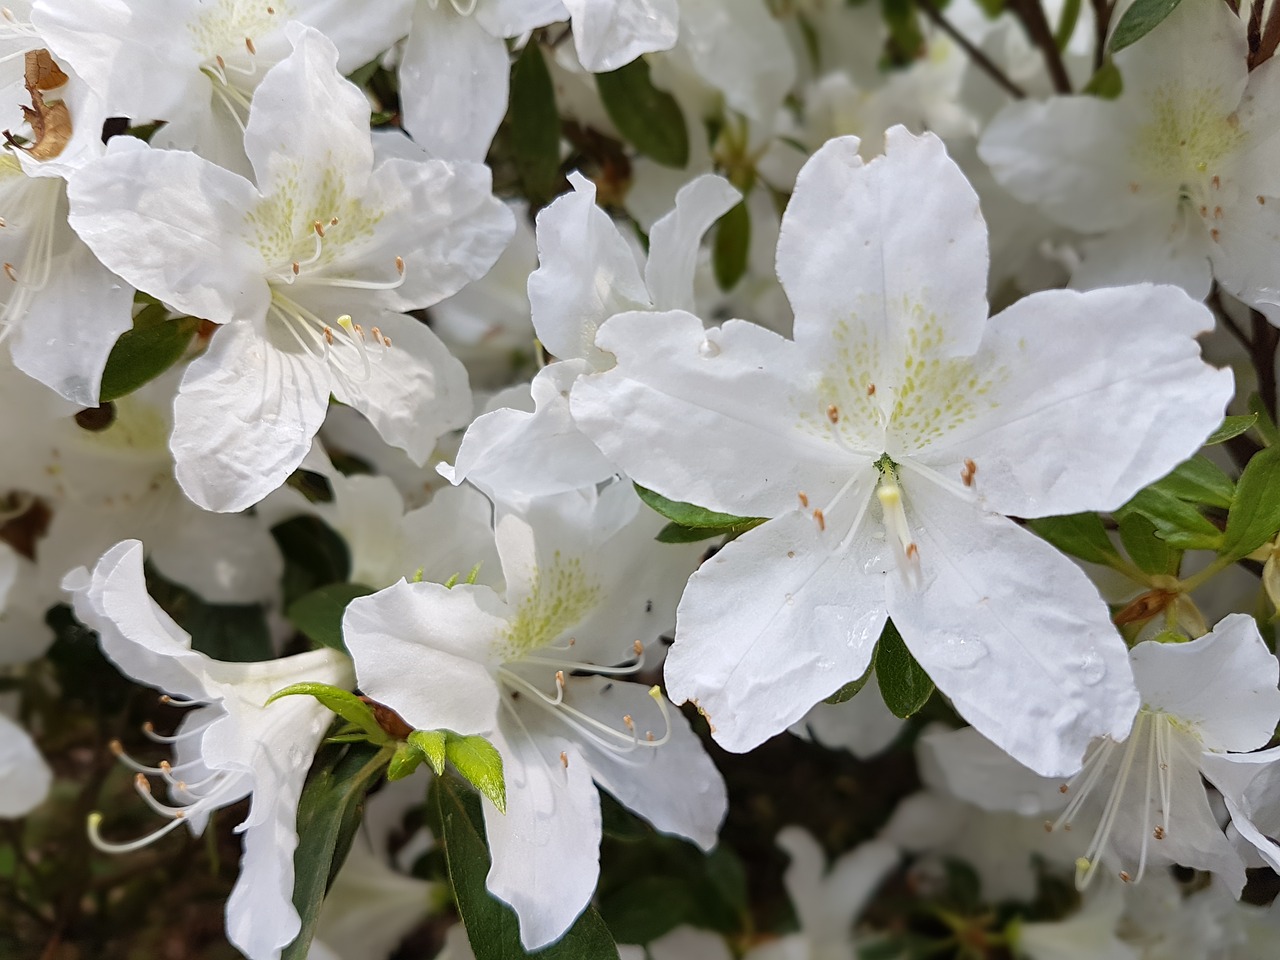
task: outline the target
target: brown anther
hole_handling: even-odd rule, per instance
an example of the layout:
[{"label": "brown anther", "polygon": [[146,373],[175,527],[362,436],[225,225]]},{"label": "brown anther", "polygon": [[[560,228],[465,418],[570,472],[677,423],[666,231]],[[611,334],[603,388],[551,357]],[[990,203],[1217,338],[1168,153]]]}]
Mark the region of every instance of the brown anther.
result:
[{"label": "brown anther", "polygon": [[403,276],[405,268],[404,261],[401,256],[396,256],[395,263],[398,275]]},{"label": "brown anther", "polygon": [[[1265,205],[1266,199],[1263,195],[1257,195],[1256,200],[1259,205]],[[0,223],[0,227],[4,224]]]},{"label": "brown anther", "polygon": [[327,344],[333,345],[334,341],[334,336],[330,327],[326,326],[323,329],[323,334]]},{"label": "brown anther", "polygon": [[117,739],[112,739],[108,745],[108,749],[117,757],[124,755],[124,749],[122,743]]},{"label": "brown anther", "polygon": [[325,237],[325,230],[324,225],[320,220],[315,220],[313,223],[313,228],[316,234],[322,239]]},{"label": "brown anther", "polygon": [[559,755],[561,763],[563,768],[567,770],[568,764],[569,763],[568,758],[567,752],[561,751]]},{"label": "brown anther", "polygon": [[825,518],[822,509],[815,509],[813,512],[813,517],[821,531],[825,531]]},{"label": "brown anther", "polygon": [[635,727],[633,719],[630,715],[624,715],[622,719],[625,726],[630,730],[634,732]]},{"label": "brown anther", "polygon": [[1066,794],[1069,790],[1069,785],[1064,783],[1059,786],[1059,792],[1062,794]]},{"label": "brown anther", "polygon": [[834,425],[838,423],[840,416],[838,407],[834,404],[829,404],[826,412],[828,420]]},{"label": "brown anther", "polygon": [[972,487],[977,468],[975,462],[969,458],[964,458],[960,476],[965,487]]},{"label": "brown anther", "polygon": [[171,771],[172,767],[168,760],[161,760],[158,766],[163,772],[167,773]]},{"label": "brown anther", "polygon": [[1131,181],[1128,185],[1130,192],[1135,194],[1139,192],[1140,188],[1140,184],[1137,182]]},{"label": "brown anther", "polygon": [[1163,590],[1156,589],[1147,592],[1137,597],[1113,616],[1113,622],[1119,626],[1146,621],[1167,609],[1170,604],[1176,601],[1178,594]]},{"label": "brown anther", "polygon": [[635,640],[633,643],[633,651],[637,657],[644,655],[644,644],[639,640]]},{"label": "brown anther", "polygon": [[1121,870],[1118,875],[1123,882],[1127,883],[1131,882],[1132,878],[1130,874],[1126,871]]},{"label": "brown anther", "polygon": [[1215,206],[1213,213],[1214,219],[1221,219],[1223,215],[1223,211],[1221,206]]},{"label": "brown anther", "polygon": [[382,339],[382,335],[380,330],[377,326],[371,327],[371,333],[374,340],[380,342]]},{"label": "brown anther", "polygon": [[1046,833],[1052,833],[1054,828],[1052,822],[1046,819],[1043,823],[1043,827]]},{"label": "brown anther", "polygon": [[905,555],[908,560],[916,560],[919,556],[918,546],[913,542],[906,545]]},{"label": "brown anther", "polygon": [[1166,835],[1165,828],[1161,825],[1157,825],[1153,832],[1154,839],[1159,840],[1163,840]]},{"label": "brown anther", "polygon": [[1207,205],[1201,205],[1199,208],[1199,215],[1203,218],[1207,218],[1208,214],[1208,209]]},{"label": "brown anther", "polygon": [[245,36],[245,44],[246,48],[250,55],[256,55],[256,48],[251,38]]},{"label": "brown anther", "polygon": [[270,6],[267,6],[266,11],[268,15],[274,15],[276,11],[274,7]]},{"label": "brown anther", "polygon": [[1221,189],[1221,183],[1220,176],[1214,175],[1211,181],[1214,189]]},{"label": "brown anther", "polygon": [[797,493],[801,508],[808,508],[809,500],[806,493],[802,491]]},{"label": "brown anther", "polygon": [[787,553],[788,558],[794,558],[795,556],[795,551],[791,550],[790,549]]},{"label": "brown anther", "polygon": [[365,332],[363,328],[360,324],[357,323],[353,325],[354,332],[362,339],[365,339]]},{"label": "brown anther", "polygon": [[12,263],[8,262],[4,262],[3,267],[5,274],[11,281],[16,282],[18,281],[15,269]]},{"label": "brown anther", "polygon": [[225,61],[221,55],[215,55],[215,61],[220,69],[225,69]]},{"label": "brown anther", "polygon": [[139,772],[135,774],[134,780],[136,787],[140,790],[150,794],[151,790],[150,784],[146,777],[143,773]]},{"label": "brown anther", "polygon": [[1217,243],[1220,239],[1220,231],[1216,228],[1210,230],[1210,234],[1212,239]]},{"label": "brown anther", "polygon": [[876,387],[874,383],[870,383],[867,388],[866,393],[868,397],[875,395],[876,391]]},{"label": "brown anther", "polygon": [[389,337],[383,336],[382,340],[384,347],[389,348],[392,346],[392,342]]},{"label": "brown anther", "polygon": [[7,223],[3,217],[0,217],[0,229],[7,227]]},{"label": "brown anther", "polygon": [[558,688],[564,689],[565,684],[565,678],[563,670],[557,670],[555,674],[555,680]]},{"label": "brown anther", "polygon": [[149,734],[154,732],[154,724],[150,721],[144,721],[141,726],[142,731]]},{"label": "brown anther", "polygon": [[292,271],[295,276],[299,276],[301,266],[300,262],[296,260],[292,262]]},{"label": "brown anther", "polygon": [[330,218],[330,226],[335,226],[339,223],[339,219],[335,216]]}]

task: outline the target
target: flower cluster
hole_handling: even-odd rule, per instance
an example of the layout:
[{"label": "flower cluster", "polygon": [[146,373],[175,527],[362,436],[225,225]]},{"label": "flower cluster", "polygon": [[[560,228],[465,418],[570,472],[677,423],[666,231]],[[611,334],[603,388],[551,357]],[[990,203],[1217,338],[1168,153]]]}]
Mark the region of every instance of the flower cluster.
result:
[{"label": "flower cluster", "polygon": [[5,957],[114,956],[200,956],[192,922],[166,948],[113,923],[200,859],[226,905],[220,935],[249,960],[463,957],[835,958],[916,956],[1243,960],[1280,951],[1280,664],[1275,649],[1280,592],[1280,57],[1280,0],[851,2],[808,0],[22,0],[0,10],[0,80],[9,92],[0,163],[0,415],[8,451],[0,478],[0,819],[0,901],[23,915],[0,938]]}]

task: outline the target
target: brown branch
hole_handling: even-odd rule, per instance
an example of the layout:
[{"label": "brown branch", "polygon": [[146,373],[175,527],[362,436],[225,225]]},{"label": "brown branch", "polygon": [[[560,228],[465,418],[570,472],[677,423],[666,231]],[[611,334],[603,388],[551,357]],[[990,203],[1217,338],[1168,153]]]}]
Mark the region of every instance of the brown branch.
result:
[{"label": "brown branch", "polygon": [[1248,53],[1250,69],[1254,64],[1254,60],[1261,46],[1262,17],[1265,0],[1253,0],[1250,11],[1247,29]]},{"label": "brown branch", "polygon": [[1095,26],[1095,38],[1093,68],[1095,73],[1102,67],[1105,60],[1108,34],[1110,21],[1114,11],[1114,3],[1109,0],[1090,0],[1094,12]]},{"label": "brown branch", "polygon": [[1262,313],[1256,310],[1251,310],[1252,328],[1252,340],[1251,355],[1257,373],[1259,394],[1273,422],[1277,415],[1277,385],[1276,356],[1277,346],[1280,346],[1280,330],[1271,324]]},{"label": "brown branch", "polygon": [[1072,94],[1071,82],[1051,27],[1046,17],[1039,0],[1009,0],[1009,7],[1021,22],[1028,37],[1034,45],[1039,48],[1056,92],[1062,94]]},{"label": "brown branch", "polygon": [[1012,81],[1002,69],[946,19],[940,10],[934,6],[932,0],[918,0],[918,6],[932,22],[956,42],[975,65],[984,71],[995,83],[1016,99],[1023,99],[1026,95],[1024,90]]},{"label": "brown branch", "polygon": [[1250,55],[1249,66],[1250,70],[1254,69],[1271,58],[1276,52],[1277,48],[1280,44],[1280,2],[1274,2],[1268,14],[1266,24],[1262,34],[1258,50]]}]

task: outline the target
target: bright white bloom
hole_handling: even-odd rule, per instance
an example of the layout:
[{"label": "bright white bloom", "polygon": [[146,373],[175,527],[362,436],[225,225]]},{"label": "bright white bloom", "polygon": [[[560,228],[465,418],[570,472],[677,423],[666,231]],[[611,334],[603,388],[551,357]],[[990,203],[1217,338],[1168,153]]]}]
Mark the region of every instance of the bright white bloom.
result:
[{"label": "bright white bloom", "polygon": [[805,739],[810,739],[830,749],[846,749],[859,759],[869,759],[880,753],[893,742],[901,731],[904,721],[893,714],[885,704],[876,682],[872,679],[867,686],[850,700],[841,704],[817,703],[798,721],[790,726],[790,732]]},{"label": "bright white bloom", "polygon": [[28,733],[18,724],[0,712],[0,818],[22,817],[41,804],[48,793],[53,778],[52,773]]},{"label": "bright white bloom", "polygon": [[164,121],[151,140],[156,147],[189,149],[229,169],[248,174],[243,137],[251,99],[267,72],[291,52],[287,26],[297,21],[318,29],[333,41],[340,52],[339,69],[346,75],[384,51],[406,33],[410,0],[385,0],[357,11],[330,0],[39,0],[32,7],[32,20],[55,53],[66,60],[104,98],[107,115],[129,117],[136,123]]},{"label": "bright white bloom", "polygon": [[[315,750],[333,715],[310,697],[288,697],[264,707],[271,694],[293,683],[309,681],[350,687],[354,679],[349,659],[338,651],[323,649],[273,661],[245,663],[220,662],[191,649],[191,639],[147,595],[143,572],[143,545],[129,540],[109,549],[91,573],[82,567],[69,574],[63,586],[73,594],[76,616],[98,632],[104,654],[126,675],[175,697],[175,703],[192,707],[173,738],[152,735],[157,741],[174,744],[175,760],[152,769],[121,756],[137,773],[138,794],[168,822],[153,834],[131,843],[111,844],[97,839],[97,819],[90,826],[101,850],[133,850],[185,824],[199,834],[213,811],[251,795],[249,815],[236,829],[245,835],[241,872],[227,904],[227,938],[252,960],[275,960],[298,933],[301,924],[292,902],[297,803]],[[160,778],[167,786],[171,805],[154,798],[148,777]]]},{"label": "bright white bloom", "polygon": [[455,484],[467,479],[502,498],[540,496],[576,489],[608,479],[616,469],[572,421],[568,397],[573,384],[583,374],[606,369],[612,361],[593,344],[598,326],[615,313],[631,310],[694,309],[694,271],[699,247],[705,233],[741,196],[724,178],[707,174],[686,185],[677,196],[674,209],[652,226],[643,273],[633,249],[612,219],[596,205],[596,186],[576,171],[569,178],[574,189],[540,212],[537,219],[538,269],[527,278],[533,323],[539,342],[558,360],[539,371],[530,387],[533,410],[502,408],[485,413],[469,427],[452,469],[440,470]]},{"label": "bright white bloom", "polygon": [[677,36],[677,0],[416,0],[412,25],[400,63],[400,87],[405,129],[434,156],[482,160],[507,109],[510,63],[506,39],[572,17],[574,43],[583,67],[594,73],[618,69],[643,53],[671,48]]},{"label": "bright white bloom", "polygon": [[692,578],[681,604],[666,675],[673,698],[698,701],[726,748],[744,752],[799,719],[812,704],[864,673],[887,616],[892,617],[910,650],[964,717],[1020,760],[1043,772],[1072,773],[1093,736],[1126,733],[1138,703],[1124,647],[1096,590],[1074,563],[1000,514],[1031,517],[1113,508],[1193,452],[1216,423],[1231,392],[1232,375],[1205,366],[1192,336],[1211,325],[1209,313],[1175,288],[1144,286],[1086,294],[1058,291],[1037,294],[987,320],[985,228],[974,195],[936,137],[892,129],[885,158],[862,164],[856,138],[832,140],[805,166],[783,220],[777,270],[796,314],[794,342],[739,320],[708,330],[689,313],[622,314],[603,325],[595,343],[619,365],[575,385],[571,407],[576,422],[630,477],[665,496],[735,515],[775,518],[728,544]]},{"label": "bright white bloom", "polygon": [[1198,299],[1209,293],[1211,276],[1239,298],[1262,306],[1280,304],[1280,286],[1272,255],[1280,236],[1280,176],[1273,160],[1280,142],[1280,62],[1274,58],[1249,73],[1244,22],[1221,3],[1183,3],[1146,38],[1115,55],[1123,77],[1123,92],[1113,102],[1086,95],[1013,103],[997,116],[984,135],[979,150],[1004,187],[1067,227],[1103,236],[1084,245],[1084,260],[1072,276],[1075,287],[1092,288],[1142,280],[1177,283]]},{"label": "bright white bloom", "polygon": [[502,754],[507,793],[505,816],[485,800],[485,822],[493,859],[488,889],[516,909],[525,946],[533,950],[557,939],[586,905],[596,885],[601,822],[596,782],[659,829],[687,837],[709,850],[727,803],[722,780],[682,716],[670,713],[661,694],[624,680],[644,668],[644,647],[669,625],[680,582],[696,561],[698,548],[667,546],[652,541],[661,519],[645,511],[629,485],[617,482],[598,495],[591,489],[533,502],[521,512],[501,515],[496,536],[506,584],[505,597],[485,586],[402,583],[348,605],[342,632],[356,660],[361,690],[397,711],[413,727],[486,735]]},{"label": "bright white bloom", "polygon": [[894,845],[883,840],[870,841],[841,856],[828,869],[824,852],[812,835],[800,827],[786,827],[778,834],[777,843],[791,858],[783,881],[799,919],[800,931],[747,951],[746,960],[853,960],[856,954],[852,931],[854,922],[875,890],[899,861],[900,853]]},{"label": "bright white bloom", "polygon": [[430,305],[487,271],[511,235],[511,214],[490,193],[490,171],[477,164],[387,159],[375,166],[367,100],[336,69],[337,51],[321,34],[294,24],[285,30],[296,48],[261,81],[247,125],[244,144],[256,175],[256,185],[191,153],[149,149],[131,140],[79,174],[72,186],[71,224],[105,263],[145,290],[182,311],[221,324],[206,353],[188,367],[175,404],[174,451],[179,482],[195,503],[220,511],[242,510],[278,486],[301,461],[324,417],[330,393],[364,413],[384,437],[423,462],[440,434],[467,421],[471,408],[464,370],[426,326],[397,312]]}]

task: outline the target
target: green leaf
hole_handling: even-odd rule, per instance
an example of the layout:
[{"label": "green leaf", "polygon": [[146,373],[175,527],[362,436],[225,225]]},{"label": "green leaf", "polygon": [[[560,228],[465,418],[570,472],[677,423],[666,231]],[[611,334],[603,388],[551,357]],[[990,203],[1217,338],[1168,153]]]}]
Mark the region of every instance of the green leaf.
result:
[{"label": "green leaf", "polygon": [[1048,517],[1032,520],[1027,524],[1033,532],[1063,552],[1089,562],[1106,565],[1113,565],[1124,562],[1108,535],[1100,517],[1092,512],[1071,515]]},{"label": "green leaf", "polygon": [[1216,550],[1222,541],[1222,532],[1198,512],[1195,506],[1154,485],[1140,491],[1127,503],[1115,513],[1118,520],[1130,513],[1138,513],[1152,522],[1158,537],[1172,546],[1188,549],[1209,549]]},{"label": "green leaf", "polygon": [[1179,4],[1181,0],[1136,0],[1122,16],[1112,35],[1110,47],[1112,54],[1132,44],[1143,37],[1168,17]]},{"label": "green leaf", "polygon": [[1058,24],[1054,32],[1055,44],[1060,51],[1065,51],[1077,25],[1078,19],[1082,4],[1082,0],[1066,0],[1061,11]]},{"label": "green leaf", "polygon": [[397,746],[388,766],[387,773],[387,778],[389,782],[401,780],[411,775],[426,758],[420,749],[410,742],[401,742]]},{"label": "green leaf", "polygon": [[319,587],[332,583],[347,582],[350,570],[350,553],[345,541],[329,526],[314,516],[299,516],[272,526],[271,532],[285,560],[283,587],[286,606]]},{"label": "green leaf", "polygon": [[1262,450],[1254,455],[1245,466],[1236,488],[1236,494],[1229,513],[1221,553],[1231,560],[1240,559],[1275,537],[1280,528],[1280,446]]},{"label": "green leaf", "polygon": [[504,814],[506,810],[506,794],[501,755],[487,740],[479,736],[461,736],[450,733],[446,739],[445,750],[446,757],[459,773],[483,794]]},{"label": "green leaf", "polygon": [[1157,535],[1156,528],[1150,519],[1137,512],[1131,512],[1118,519],[1118,527],[1121,540],[1131,559],[1143,571],[1150,574],[1173,573],[1181,559],[1181,551],[1173,547]]},{"label": "green leaf", "polygon": [[103,403],[124,397],[162,374],[182,358],[199,326],[199,321],[191,316],[168,320],[166,307],[156,304],[143,308],[135,318],[133,328],[121,335],[111,350],[102,376],[99,400]]},{"label": "green leaf", "polygon": [[672,95],[653,86],[648,64],[642,56],[615,71],[596,74],[596,84],[606,112],[623,137],[638,150],[660,164],[682,169],[689,160],[689,144],[685,118],[678,103]]},{"label": "green leaf", "polygon": [[545,203],[554,195],[559,181],[560,151],[560,123],[552,82],[539,44],[531,41],[526,44],[511,73],[510,97],[511,139],[517,172],[524,193],[536,206]]},{"label": "green leaf", "polygon": [[408,742],[420,750],[431,766],[434,772],[438,775],[443,774],[446,757],[446,750],[447,732],[440,730],[432,731],[416,730],[408,736]]},{"label": "green leaf", "polygon": [[728,291],[736,285],[747,269],[751,232],[750,216],[745,198],[719,218],[715,235],[713,251],[713,271],[720,290]]},{"label": "green leaf", "polygon": [[1249,430],[1258,421],[1258,413],[1253,413],[1246,416],[1226,416],[1222,424],[1203,442],[1206,446],[1219,444],[1242,434]]},{"label": "green leaf", "polygon": [[[746,518],[712,511],[692,504],[671,500],[636,483],[635,488],[642,501],[656,512],[670,520],[679,527],[704,529],[710,531],[707,535],[712,536],[724,533],[741,533],[765,522],[769,518]],[[691,542],[667,540],[663,542]]]},{"label": "green leaf", "polygon": [[1235,482],[1215,464],[1202,455],[1196,455],[1173,470],[1169,475],[1152,485],[1151,489],[1166,493],[1186,502],[1229,509],[1235,494]]},{"label": "green leaf", "polygon": [[894,715],[904,719],[918,712],[930,698],[934,689],[933,681],[910,653],[892,621],[887,620],[877,646],[875,656],[875,670],[880,690],[886,704]]},{"label": "green leaf", "polygon": [[1113,100],[1119,97],[1123,90],[1123,79],[1119,70],[1112,61],[1108,59],[1102,65],[1087,82],[1082,92],[1102,99]]},{"label": "green leaf", "polygon": [[856,696],[867,683],[871,677],[874,664],[874,656],[872,662],[868,664],[867,668],[861,677],[845,684],[834,693],[825,698],[823,702],[834,705],[846,702]]},{"label": "green leaf", "polygon": [[342,688],[318,682],[303,682],[293,684],[273,693],[266,704],[287,696],[302,695],[314,697],[320,703],[343,719],[365,731],[371,741],[379,745],[389,743],[391,739],[378,723],[371,707],[355,694]]},{"label": "green leaf", "polygon": [[[487,892],[485,881],[491,864],[484,836],[483,820],[478,799],[447,778],[436,780],[433,792],[449,874],[458,908],[476,960],[518,960],[530,955],[522,948],[516,916],[513,910]],[[607,927],[595,909],[589,906],[560,940],[535,954],[541,960],[618,960],[617,949]]]},{"label": "green leaf", "polygon": [[918,14],[913,0],[881,0],[882,17],[889,32],[889,38],[887,46],[887,58],[890,65],[905,66],[915,61],[925,46],[925,40],[919,23]]},{"label": "green leaf", "polygon": [[334,876],[345,860],[362,817],[364,799],[388,760],[389,752],[370,745],[324,745],[317,754],[298,804],[297,831],[300,840],[294,854],[295,878],[293,900],[302,922],[301,933],[283,952],[280,960],[306,960],[314,935],[321,905]]},{"label": "green leaf", "polygon": [[146,571],[147,590],[155,600],[192,638],[192,648],[215,659],[232,662],[254,662],[274,659],[275,653],[264,607],[259,604],[212,604],[206,602],[190,589],[166,579],[148,565]]},{"label": "green leaf", "polygon": [[342,636],[342,620],[347,605],[356,598],[369,595],[375,592],[372,588],[359,584],[344,582],[326,585],[310,592],[297,600],[287,608],[286,616],[293,626],[315,643],[330,648],[346,651]]}]

